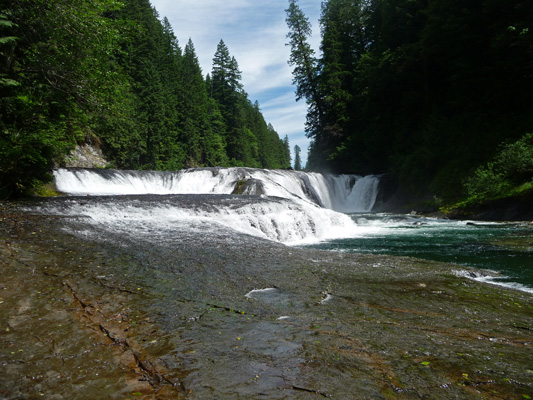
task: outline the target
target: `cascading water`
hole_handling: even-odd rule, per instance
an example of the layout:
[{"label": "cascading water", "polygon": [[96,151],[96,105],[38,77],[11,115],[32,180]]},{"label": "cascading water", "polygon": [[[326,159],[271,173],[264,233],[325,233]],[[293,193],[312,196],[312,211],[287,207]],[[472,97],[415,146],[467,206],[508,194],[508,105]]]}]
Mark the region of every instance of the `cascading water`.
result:
[{"label": "cascading water", "polygon": [[[238,232],[288,244],[299,244],[357,235],[358,225],[346,213],[372,210],[377,194],[378,176],[361,177],[353,175],[332,175],[294,171],[252,169],[248,168],[200,168],[173,172],[128,171],[85,169],[59,169],[54,172],[57,190],[70,195],[91,195],[83,199],[76,197],[67,202],[50,203],[48,211],[63,214],[89,217],[89,221],[108,229],[114,229],[130,235],[140,231],[143,235],[148,231],[171,232],[186,226],[190,229],[207,228],[219,229],[223,227]],[[227,196],[236,192],[250,196]],[[112,196],[105,198],[93,196]]]},{"label": "cascading water", "polygon": [[245,235],[291,245],[309,244],[322,249],[361,253],[370,252],[411,256],[445,261],[450,260],[461,265],[498,270],[502,275],[495,278],[490,274],[482,277],[495,283],[531,291],[533,276],[525,266],[531,264],[531,251],[503,250],[505,244],[491,244],[495,237],[511,237],[513,241],[519,238],[516,225],[497,225],[484,227],[464,221],[453,221],[370,213],[377,198],[379,180],[377,176],[334,175],[288,171],[274,171],[245,168],[201,168],[174,172],[124,171],[85,169],[60,169],[55,171],[56,187],[69,196],[40,202],[31,210],[48,214],[72,216],[71,222],[78,224],[72,232],[77,235],[93,235],[106,230],[110,234],[101,237],[127,238],[154,243],[178,241],[197,235],[220,239],[232,246]]},{"label": "cascading water", "polygon": [[345,213],[360,212],[369,212],[374,205],[378,190],[379,177],[373,176],[360,177],[355,175],[335,175],[279,170],[266,170],[246,168],[200,168],[173,172],[131,171],[87,169],[59,169],[54,172],[56,186],[59,191],[71,195],[115,195],[140,194],[233,194],[239,184],[253,181],[256,185],[244,185],[243,194],[255,195],[262,194],[273,197],[280,197],[296,201],[302,200],[316,204],[322,207]]}]

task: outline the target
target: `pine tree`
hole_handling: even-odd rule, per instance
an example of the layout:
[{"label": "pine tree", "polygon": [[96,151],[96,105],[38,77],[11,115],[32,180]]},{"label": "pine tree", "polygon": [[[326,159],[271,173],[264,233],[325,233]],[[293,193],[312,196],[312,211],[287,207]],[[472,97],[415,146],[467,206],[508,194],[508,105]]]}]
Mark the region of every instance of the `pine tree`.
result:
[{"label": "pine tree", "polygon": [[294,148],[295,159],[294,168],[297,171],[302,169],[301,160],[301,155],[300,157],[301,152],[301,148],[297,145],[295,145]]},{"label": "pine tree", "polygon": [[[522,0],[503,1],[387,0],[327,0],[322,3],[321,29],[322,33],[322,56],[316,69],[308,68],[305,56],[310,54],[304,40],[309,31],[295,0],[290,0],[288,19],[292,52],[290,62],[295,64],[295,82],[298,86],[297,96],[317,101],[318,107],[309,107],[308,124],[319,129],[307,132],[313,139],[309,149],[307,166],[361,174],[389,172],[406,187],[422,195],[429,190],[448,196],[457,196],[460,181],[466,172],[483,163],[501,142],[515,140],[533,128],[533,116],[527,105],[533,102],[532,45],[533,41],[530,26],[533,3]],[[317,82],[317,98],[313,92],[313,82]],[[310,74],[305,71],[316,71],[316,78]]]},{"label": "pine tree", "polygon": [[226,124],[218,105],[215,99],[208,97],[208,116],[209,128],[204,143],[204,152],[202,160],[202,164],[209,166],[219,166],[226,167],[231,165],[226,150]]},{"label": "pine tree", "polygon": [[320,136],[322,131],[321,126],[321,122],[323,111],[323,102],[319,94],[318,87],[318,73],[319,75],[318,61],[315,56],[315,53],[308,42],[308,39],[311,35],[311,25],[297,4],[297,0],[289,0],[289,7],[286,11],[287,15],[286,21],[289,28],[289,32],[287,36],[289,40],[288,44],[291,48],[291,54],[289,60],[289,65],[293,66],[293,84],[296,85],[296,100],[306,99],[308,110],[306,128],[307,137],[313,137]]},{"label": "pine tree", "polygon": [[291,164],[291,156],[290,145],[288,135],[285,135],[284,139],[282,140],[283,152],[285,168],[289,168]]},{"label": "pine tree", "polygon": [[242,165],[274,168],[285,165],[285,151],[276,131],[266,124],[257,104],[252,104],[242,87],[239,67],[222,40],[218,47],[212,76],[203,79],[192,41],[186,44],[183,54],[168,19],[159,20],[159,16],[148,0],[129,0],[125,2],[110,0],[22,0],[8,3],[0,12],[0,191],[2,197],[20,193],[37,183],[51,179],[50,171],[79,143],[85,142],[100,146],[115,168],[168,170],[200,165]]},{"label": "pine tree", "polygon": [[323,3],[322,14],[320,21],[323,36],[321,45],[322,57],[319,62],[321,67],[321,72],[319,81],[320,93],[325,100],[324,130],[329,138],[333,139],[333,146],[338,146],[338,144],[351,128],[350,121],[354,96],[352,92],[358,62],[365,53],[369,43],[367,37],[366,21],[367,15],[362,1],[344,0],[330,0]]},{"label": "pine tree", "polygon": [[214,99],[216,100],[226,124],[226,135],[225,139],[227,147],[227,153],[229,158],[236,165],[243,166],[246,158],[246,151],[248,132],[245,132],[242,110],[243,101],[247,101],[242,92],[242,86],[240,82],[241,76],[236,59],[231,57],[228,49],[222,39],[218,45],[213,60],[213,66],[211,75],[212,93]]},{"label": "pine tree", "polygon": [[186,164],[188,167],[197,166],[202,163],[202,159],[205,159],[205,140],[209,125],[208,120],[208,100],[207,95],[204,89],[205,84],[196,54],[193,42],[190,38],[184,50],[180,68],[180,88],[184,97],[181,103],[182,121],[180,122],[181,130],[181,141],[185,146],[187,153],[187,160]]},{"label": "pine tree", "polygon": [[211,93],[212,97],[224,105],[234,95],[232,86],[230,84],[230,76],[231,62],[232,60],[229,53],[229,50],[222,39],[217,46],[217,49],[213,59],[213,63],[211,77],[212,88]]}]

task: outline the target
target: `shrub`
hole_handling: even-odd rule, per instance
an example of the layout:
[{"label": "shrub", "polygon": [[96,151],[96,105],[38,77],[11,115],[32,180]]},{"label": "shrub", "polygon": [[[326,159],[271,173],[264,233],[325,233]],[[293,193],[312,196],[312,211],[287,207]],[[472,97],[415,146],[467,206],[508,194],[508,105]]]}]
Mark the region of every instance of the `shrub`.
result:
[{"label": "shrub", "polygon": [[506,178],[516,184],[521,184],[530,181],[533,177],[533,134],[526,134],[521,139],[514,143],[504,146],[500,153],[496,156],[495,163],[498,171],[505,175]]},{"label": "shrub", "polygon": [[477,168],[471,177],[467,178],[464,185],[466,192],[469,197],[495,197],[503,195],[509,191],[512,187],[522,185],[533,180],[533,134],[530,133],[525,135],[518,141],[503,146],[499,152],[492,161],[483,166]]}]

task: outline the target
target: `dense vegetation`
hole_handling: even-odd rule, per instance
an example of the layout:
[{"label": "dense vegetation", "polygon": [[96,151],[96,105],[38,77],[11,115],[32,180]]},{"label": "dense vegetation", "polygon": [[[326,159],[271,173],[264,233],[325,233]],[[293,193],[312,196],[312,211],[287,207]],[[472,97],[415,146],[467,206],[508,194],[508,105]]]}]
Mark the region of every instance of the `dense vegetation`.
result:
[{"label": "dense vegetation", "polygon": [[533,189],[533,134],[528,134],[516,142],[504,145],[501,149],[488,163],[477,168],[473,174],[466,179],[465,186],[468,198],[472,200],[489,198],[487,199],[504,197],[507,195],[518,194],[524,191]]},{"label": "dense vegetation", "polygon": [[[496,179],[489,192],[533,181],[531,136],[523,136],[533,129],[533,2],[526,0],[331,0],[322,2],[321,31],[322,37],[320,58],[309,45],[310,24],[295,0],[289,0],[287,15],[294,81],[297,86],[297,97],[305,99],[308,105],[307,134],[312,140],[307,168],[343,172],[366,173],[389,173],[404,187],[419,195],[429,194],[451,199],[483,192],[486,185]],[[522,157],[514,166],[507,162],[515,157]]]},{"label": "dense vegetation", "polygon": [[290,166],[290,153],[288,139],[281,141],[273,127],[265,122],[257,103],[252,104],[242,86],[237,62],[222,40],[219,44],[210,76],[203,77],[192,41],[181,49],[167,19],[161,21],[148,0],[92,0],[19,0],[3,2],[0,12],[0,193],[4,196],[14,195],[50,178],[50,170],[79,143],[87,142],[100,146],[115,168],[170,170],[198,166],[245,166],[271,168],[285,168]]}]

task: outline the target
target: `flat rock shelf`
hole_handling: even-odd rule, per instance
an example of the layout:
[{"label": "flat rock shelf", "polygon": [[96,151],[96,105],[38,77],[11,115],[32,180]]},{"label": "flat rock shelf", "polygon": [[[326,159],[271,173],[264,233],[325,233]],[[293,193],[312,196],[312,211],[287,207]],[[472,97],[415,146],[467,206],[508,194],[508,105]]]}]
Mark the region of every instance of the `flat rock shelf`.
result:
[{"label": "flat rock shelf", "polygon": [[83,217],[43,215],[28,212],[24,204],[0,203],[0,256],[2,272],[0,286],[0,399],[48,398],[105,399],[143,398],[148,399],[303,399],[316,398],[349,399],[520,399],[533,397],[533,298],[531,294],[484,284],[454,275],[455,266],[405,257],[347,254],[296,248],[242,234],[189,230],[163,241],[141,240],[101,231],[82,223]]}]

